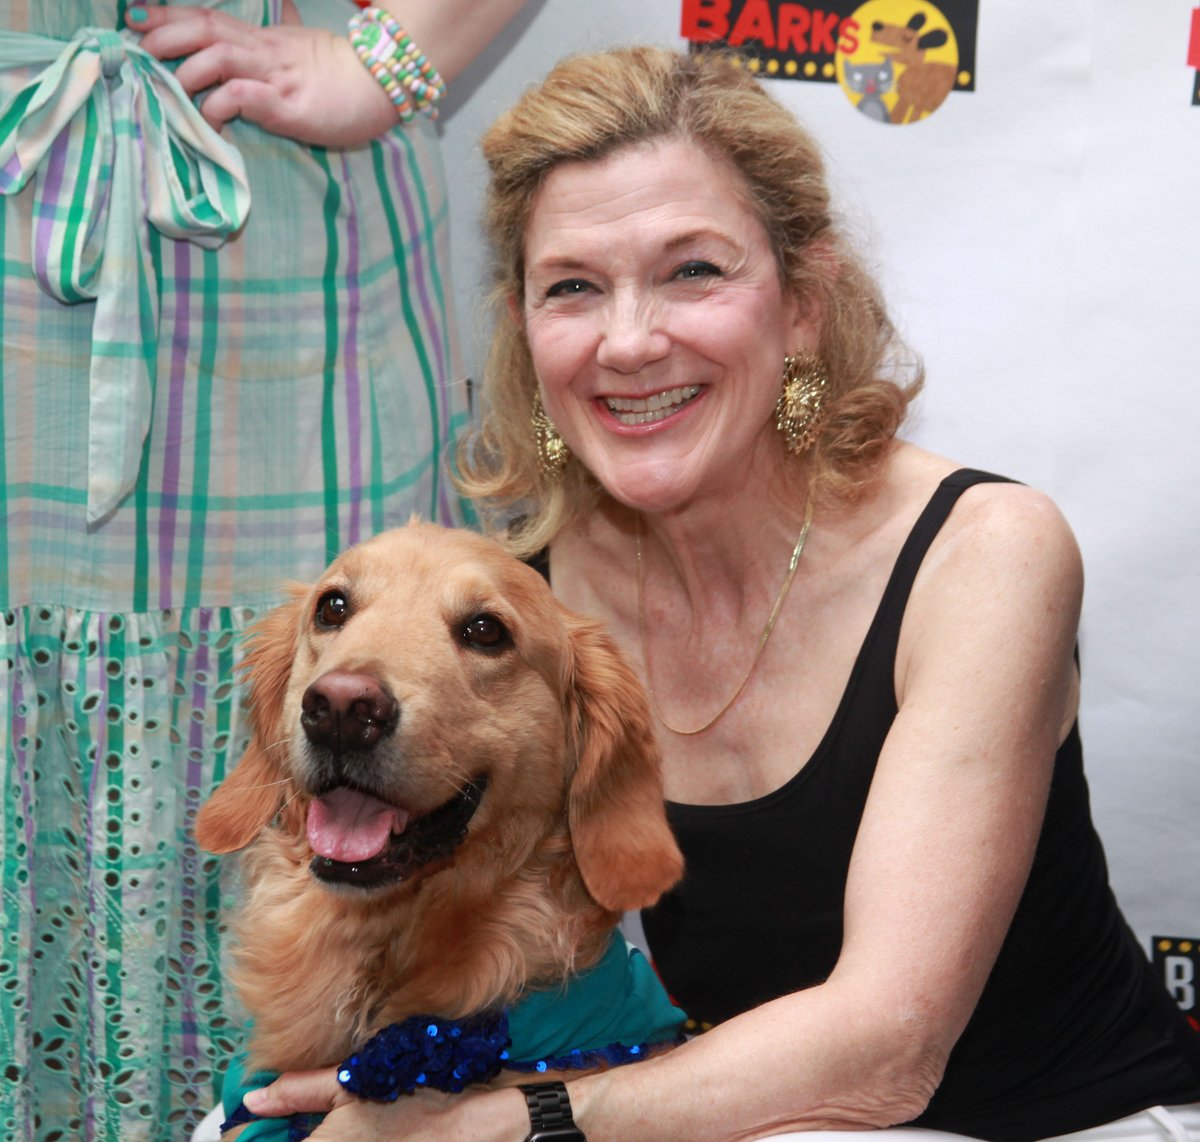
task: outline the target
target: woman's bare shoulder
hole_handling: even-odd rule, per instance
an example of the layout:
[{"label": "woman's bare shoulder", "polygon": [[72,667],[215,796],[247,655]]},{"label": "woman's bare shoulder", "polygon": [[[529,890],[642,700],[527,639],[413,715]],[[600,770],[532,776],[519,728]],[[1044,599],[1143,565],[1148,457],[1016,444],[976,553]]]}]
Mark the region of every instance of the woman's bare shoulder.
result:
[{"label": "woman's bare shoulder", "polygon": [[[968,560],[1013,559],[1025,566],[1040,562],[1050,570],[1070,571],[1079,569],[1079,553],[1075,537],[1063,513],[1047,493],[1019,481],[1019,477],[998,473],[1003,479],[978,483],[965,491],[957,501],[930,550],[929,566],[957,557]],[[887,479],[898,498],[910,500],[910,511],[918,514],[941,482],[954,473],[971,467],[929,452],[907,443],[897,448]]]}]

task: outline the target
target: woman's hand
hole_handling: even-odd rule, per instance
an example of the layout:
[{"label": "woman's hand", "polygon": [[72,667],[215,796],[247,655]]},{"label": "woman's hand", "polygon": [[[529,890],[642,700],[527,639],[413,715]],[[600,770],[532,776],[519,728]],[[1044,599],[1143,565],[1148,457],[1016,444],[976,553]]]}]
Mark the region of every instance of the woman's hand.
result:
[{"label": "woman's hand", "polygon": [[161,60],[183,59],[175,74],[189,95],[205,94],[199,109],[206,120],[218,131],[229,121],[240,116],[276,134],[309,144],[338,147],[359,145],[394,127],[399,120],[391,100],[359,60],[346,35],[303,26],[291,0],[283,0],[283,24],[259,28],[210,9],[155,5],[128,9],[128,27],[145,33],[140,46]]},{"label": "woman's hand", "polygon": [[260,1117],[277,1117],[300,1113],[325,1113],[325,1119],[311,1137],[316,1142],[394,1142],[401,1138],[408,1142],[520,1142],[528,1134],[529,1122],[523,1098],[514,1090],[474,1090],[450,1096],[436,1091],[420,1091],[387,1104],[362,1100],[347,1093],[336,1080],[336,1067],[317,1071],[294,1072],[283,1075],[269,1086],[245,1096],[246,1107]]},{"label": "woman's hand", "polygon": [[337,1080],[337,1067],[316,1070],[296,1071],[285,1074],[266,1087],[251,1091],[244,1096],[244,1106],[259,1117],[279,1117],[300,1113],[324,1113],[330,1111],[346,1094]]},{"label": "woman's hand", "polygon": [[[351,1098],[332,1111],[310,1137],[315,1142],[399,1142],[478,1142],[485,1138],[501,1138],[505,1136],[470,1132],[460,1124],[461,1101],[480,1097],[469,1093],[449,1095],[438,1092],[424,1091],[402,1097],[393,1103],[378,1103]],[[520,1142],[524,1134],[508,1134],[506,1142]]]}]

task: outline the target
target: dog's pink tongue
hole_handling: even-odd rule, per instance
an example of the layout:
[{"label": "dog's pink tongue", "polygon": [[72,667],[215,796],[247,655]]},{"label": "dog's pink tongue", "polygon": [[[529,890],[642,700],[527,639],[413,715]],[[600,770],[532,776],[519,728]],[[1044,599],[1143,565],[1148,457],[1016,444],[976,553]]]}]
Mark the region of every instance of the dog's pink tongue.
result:
[{"label": "dog's pink tongue", "polygon": [[408,821],[408,814],[402,809],[351,789],[340,788],[312,801],[307,818],[307,840],[316,855],[340,862],[353,862],[367,860],[379,854],[386,844],[391,833],[402,833]]}]

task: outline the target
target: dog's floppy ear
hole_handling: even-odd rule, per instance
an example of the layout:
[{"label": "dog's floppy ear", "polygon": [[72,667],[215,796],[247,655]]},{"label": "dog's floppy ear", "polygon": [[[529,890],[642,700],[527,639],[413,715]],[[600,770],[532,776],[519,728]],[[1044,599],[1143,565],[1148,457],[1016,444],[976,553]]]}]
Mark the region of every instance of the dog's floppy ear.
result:
[{"label": "dog's floppy ear", "polygon": [[586,887],[596,901],[612,911],[627,911],[649,906],[679,880],[684,862],[665,817],[659,753],[651,728],[648,704],[642,687],[600,624],[569,614],[565,617],[571,650],[568,706],[574,738],[576,765],[568,793],[569,824],[574,850]]},{"label": "dog's floppy ear", "polygon": [[253,730],[249,746],[232,772],[199,810],[195,829],[196,841],[203,849],[215,853],[225,853],[246,847],[279,812],[290,786],[280,768],[281,714],[295,652],[299,610],[303,604],[302,589],[296,588],[293,599],[270,612],[249,631],[249,649],[242,668],[250,684],[250,699]]}]

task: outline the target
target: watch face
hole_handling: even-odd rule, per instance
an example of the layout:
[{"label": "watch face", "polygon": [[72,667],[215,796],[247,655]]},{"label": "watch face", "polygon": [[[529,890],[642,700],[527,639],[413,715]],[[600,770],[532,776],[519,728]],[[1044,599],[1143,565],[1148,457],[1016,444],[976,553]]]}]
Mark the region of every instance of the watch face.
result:
[{"label": "watch face", "polygon": [[563,1125],[565,1126],[536,1128],[527,1137],[526,1142],[586,1142],[586,1137],[580,1129],[573,1125]]}]

